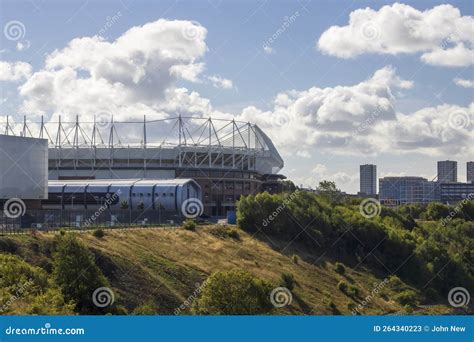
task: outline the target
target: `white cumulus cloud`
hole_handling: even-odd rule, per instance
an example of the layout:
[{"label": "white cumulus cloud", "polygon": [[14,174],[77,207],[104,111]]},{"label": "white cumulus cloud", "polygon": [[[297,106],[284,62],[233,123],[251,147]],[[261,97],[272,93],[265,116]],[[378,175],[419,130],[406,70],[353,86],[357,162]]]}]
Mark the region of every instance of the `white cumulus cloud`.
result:
[{"label": "white cumulus cloud", "polygon": [[325,53],[342,58],[351,58],[366,53],[389,54],[393,55],[404,54],[423,53],[421,58],[424,62],[435,65],[456,67],[474,64],[473,46],[474,42],[474,18],[470,16],[462,16],[458,8],[451,5],[441,5],[422,11],[405,4],[396,3],[392,5],[384,6],[377,11],[368,7],[351,12],[348,24],[344,26],[332,26],[321,35],[317,44],[319,49]]},{"label": "white cumulus cloud", "polygon": [[456,77],[453,81],[455,84],[461,87],[468,88],[474,88],[474,81],[465,79],[457,78]]},{"label": "white cumulus cloud", "polygon": [[[99,36],[77,38],[70,41],[65,48],[57,49],[46,57],[44,68],[34,73],[19,89],[23,102],[21,111],[27,114],[43,114],[50,117],[56,117],[60,112],[65,120],[73,121],[76,115],[80,115],[83,120],[90,120],[95,113],[102,112],[114,114],[117,120],[137,119],[147,115],[154,115],[159,118],[183,114],[208,116],[213,110],[209,100],[202,97],[197,93],[177,85],[178,81],[202,82],[208,78],[202,75],[205,68],[203,57],[208,49],[205,41],[207,29],[195,22],[161,19],[141,26],[132,27],[114,41],[110,42]],[[227,88],[232,86],[232,81],[214,75],[211,79],[219,87]]]},{"label": "white cumulus cloud", "polygon": [[218,75],[212,75],[214,76],[209,76],[208,79],[214,87],[218,88],[227,89],[231,89],[233,88],[233,84],[232,80],[226,79]]},{"label": "white cumulus cloud", "polygon": [[30,77],[32,73],[32,67],[30,64],[23,62],[12,62],[0,61],[0,81],[20,81],[26,79]]},{"label": "white cumulus cloud", "polygon": [[[331,88],[322,88],[314,87],[304,91],[292,90],[278,94],[274,100],[272,110],[264,111],[252,106],[244,109],[239,118],[243,120],[256,122],[267,132],[285,155],[303,154],[311,154],[312,151],[325,152],[332,154],[362,155],[416,153],[434,156],[474,155],[474,137],[473,133],[474,117],[474,103],[467,107],[446,104],[435,107],[430,107],[411,113],[401,113],[396,110],[396,99],[393,93],[400,88],[411,88],[413,84],[397,76],[394,68],[386,67],[377,71],[368,79],[352,86],[338,86]],[[317,165],[313,171],[320,173],[326,171]]]}]

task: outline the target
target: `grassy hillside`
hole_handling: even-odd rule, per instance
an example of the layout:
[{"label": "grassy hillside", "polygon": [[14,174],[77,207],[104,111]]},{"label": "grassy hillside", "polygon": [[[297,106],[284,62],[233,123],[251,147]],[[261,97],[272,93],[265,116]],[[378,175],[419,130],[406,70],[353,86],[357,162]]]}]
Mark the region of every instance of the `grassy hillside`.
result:
[{"label": "grassy hillside", "polygon": [[[293,274],[295,285],[292,291],[293,299],[290,305],[272,310],[272,314],[312,314],[321,315],[344,314],[349,316],[357,305],[362,315],[376,314],[412,313],[421,314],[449,314],[452,308],[443,304],[426,303],[417,291],[396,278],[386,278],[387,274],[376,274],[360,265],[355,270],[345,265],[345,271],[342,275],[336,272],[336,261],[334,257],[322,256],[323,252],[300,242],[291,243],[272,237],[250,235],[239,229],[237,239],[222,233],[223,227],[203,226],[194,231],[179,229],[152,229],[108,230],[103,238],[95,237],[91,232],[77,233],[77,237],[94,253],[96,263],[108,279],[115,294],[117,304],[123,306],[130,315],[140,306],[147,305],[159,314],[173,314],[178,307],[194,294],[198,286],[213,272],[243,269],[260,278],[271,282],[275,287],[280,286],[282,273]],[[0,237],[0,252],[18,255],[28,263],[51,273],[53,268],[52,257],[59,233],[35,233],[37,234]],[[403,306],[398,294],[410,289],[417,293],[417,305],[409,308]],[[341,280],[352,290],[350,296],[341,291]],[[190,314],[190,305],[187,305],[182,314]],[[367,295],[372,295],[371,300],[366,300]],[[380,287],[385,278],[386,282]]]}]

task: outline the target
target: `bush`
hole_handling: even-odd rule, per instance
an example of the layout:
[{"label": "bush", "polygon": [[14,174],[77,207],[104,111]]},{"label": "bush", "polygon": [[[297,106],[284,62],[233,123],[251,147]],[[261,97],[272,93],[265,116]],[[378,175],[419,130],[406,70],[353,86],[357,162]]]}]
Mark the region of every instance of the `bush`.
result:
[{"label": "bush", "polygon": [[217,226],[210,229],[209,233],[217,237],[225,239],[229,238],[232,239],[236,240],[240,240],[240,235],[237,229],[233,228],[229,228],[222,226]]},{"label": "bush", "polygon": [[348,310],[349,310],[353,313],[355,313],[356,306],[355,303],[351,302],[350,301],[347,305]]},{"label": "bush", "polygon": [[338,282],[337,287],[341,292],[346,293],[348,288],[348,284],[343,280],[342,280]]},{"label": "bush", "polygon": [[288,288],[290,291],[294,289],[295,282],[293,274],[289,273],[282,273],[281,276],[281,286]]},{"label": "bush", "polygon": [[0,254],[0,314],[21,315],[64,315],[73,314],[74,303],[65,301],[63,294],[50,280],[47,273],[39,267],[35,267],[30,265],[15,255]]},{"label": "bush", "polygon": [[293,256],[292,254],[292,262],[298,265],[299,263],[299,258],[300,260],[299,256],[294,254]]},{"label": "bush", "polygon": [[102,239],[105,235],[105,234],[104,230],[99,228],[99,229],[94,230],[93,232],[93,236],[100,239],[101,237]]},{"label": "bush", "polygon": [[345,269],[346,271],[344,264],[340,263],[341,262],[336,262],[335,267],[335,271],[339,274],[344,275],[345,273]]},{"label": "bush", "polygon": [[415,292],[412,290],[405,290],[400,293],[399,293],[395,296],[395,300],[401,304],[401,305],[408,306],[412,307],[415,306],[417,300],[417,296]]},{"label": "bush", "polygon": [[349,285],[348,289],[347,290],[347,294],[352,297],[358,297],[359,295],[359,290],[356,286],[352,285]]},{"label": "bush", "polygon": [[186,230],[191,231],[195,231],[197,226],[196,222],[195,221],[191,219],[188,219],[183,222],[183,228]]},{"label": "bush", "polygon": [[270,302],[270,293],[273,287],[270,283],[258,278],[243,270],[234,270],[230,271],[213,273],[206,282],[206,286],[204,287],[198,300],[194,301],[192,311],[197,314],[210,315],[244,315],[267,314],[272,310],[272,306]]},{"label": "bush", "polygon": [[54,268],[53,275],[56,282],[61,289],[66,300],[76,302],[76,312],[85,313],[103,312],[103,310],[94,305],[92,299],[93,292],[100,287],[110,287],[107,280],[95,263],[93,254],[81,243],[71,233],[63,237],[60,237],[57,248],[57,252],[54,255]]}]

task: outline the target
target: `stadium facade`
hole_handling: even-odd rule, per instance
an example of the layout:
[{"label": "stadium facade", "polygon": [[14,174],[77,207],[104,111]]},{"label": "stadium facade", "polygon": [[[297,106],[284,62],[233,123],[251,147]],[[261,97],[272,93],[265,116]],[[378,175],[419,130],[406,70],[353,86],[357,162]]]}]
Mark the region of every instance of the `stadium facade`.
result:
[{"label": "stadium facade", "polygon": [[182,178],[195,180],[202,189],[202,200],[205,214],[211,216],[224,216],[230,210],[234,210],[236,201],[243,195],[253,194],[265,190],[266,184],[274,184],[275,180],[284,177],[277,174],[284,166],[283,160],[269,137],[256,125],[242,121],[178,116],[174,118],[137,121],[115,121],[112,116],[99,115],[91,122],[80,121],[78,116],[73,122],[62,121],[60,116],[55,120],[35,122],[29,122],[25,117],[23,123],[7,122],[5,132],[9,134],[20,131],[19,135],[43,138],[49,141],[48,167],[50,180],[133,179],[169,179]]}]

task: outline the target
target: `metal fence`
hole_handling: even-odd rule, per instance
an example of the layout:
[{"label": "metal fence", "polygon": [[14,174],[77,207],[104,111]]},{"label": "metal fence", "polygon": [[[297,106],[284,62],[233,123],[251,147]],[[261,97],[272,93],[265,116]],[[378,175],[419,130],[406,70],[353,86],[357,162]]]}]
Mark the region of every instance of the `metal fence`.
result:
[{"label": "metal fence", "polygon": [[17,218],[10,218],[0,211],[0,234],[13,234],[26,233],[33,230],[42,231],[47,231],[63,229],[68,230],[82,230],[100,228],[126,228],[181,224],[185,218],[180,215],[162,210],[151,210],[145,211],[141,210],[104,209],[100,210],[28,210],[24,215]]}]

